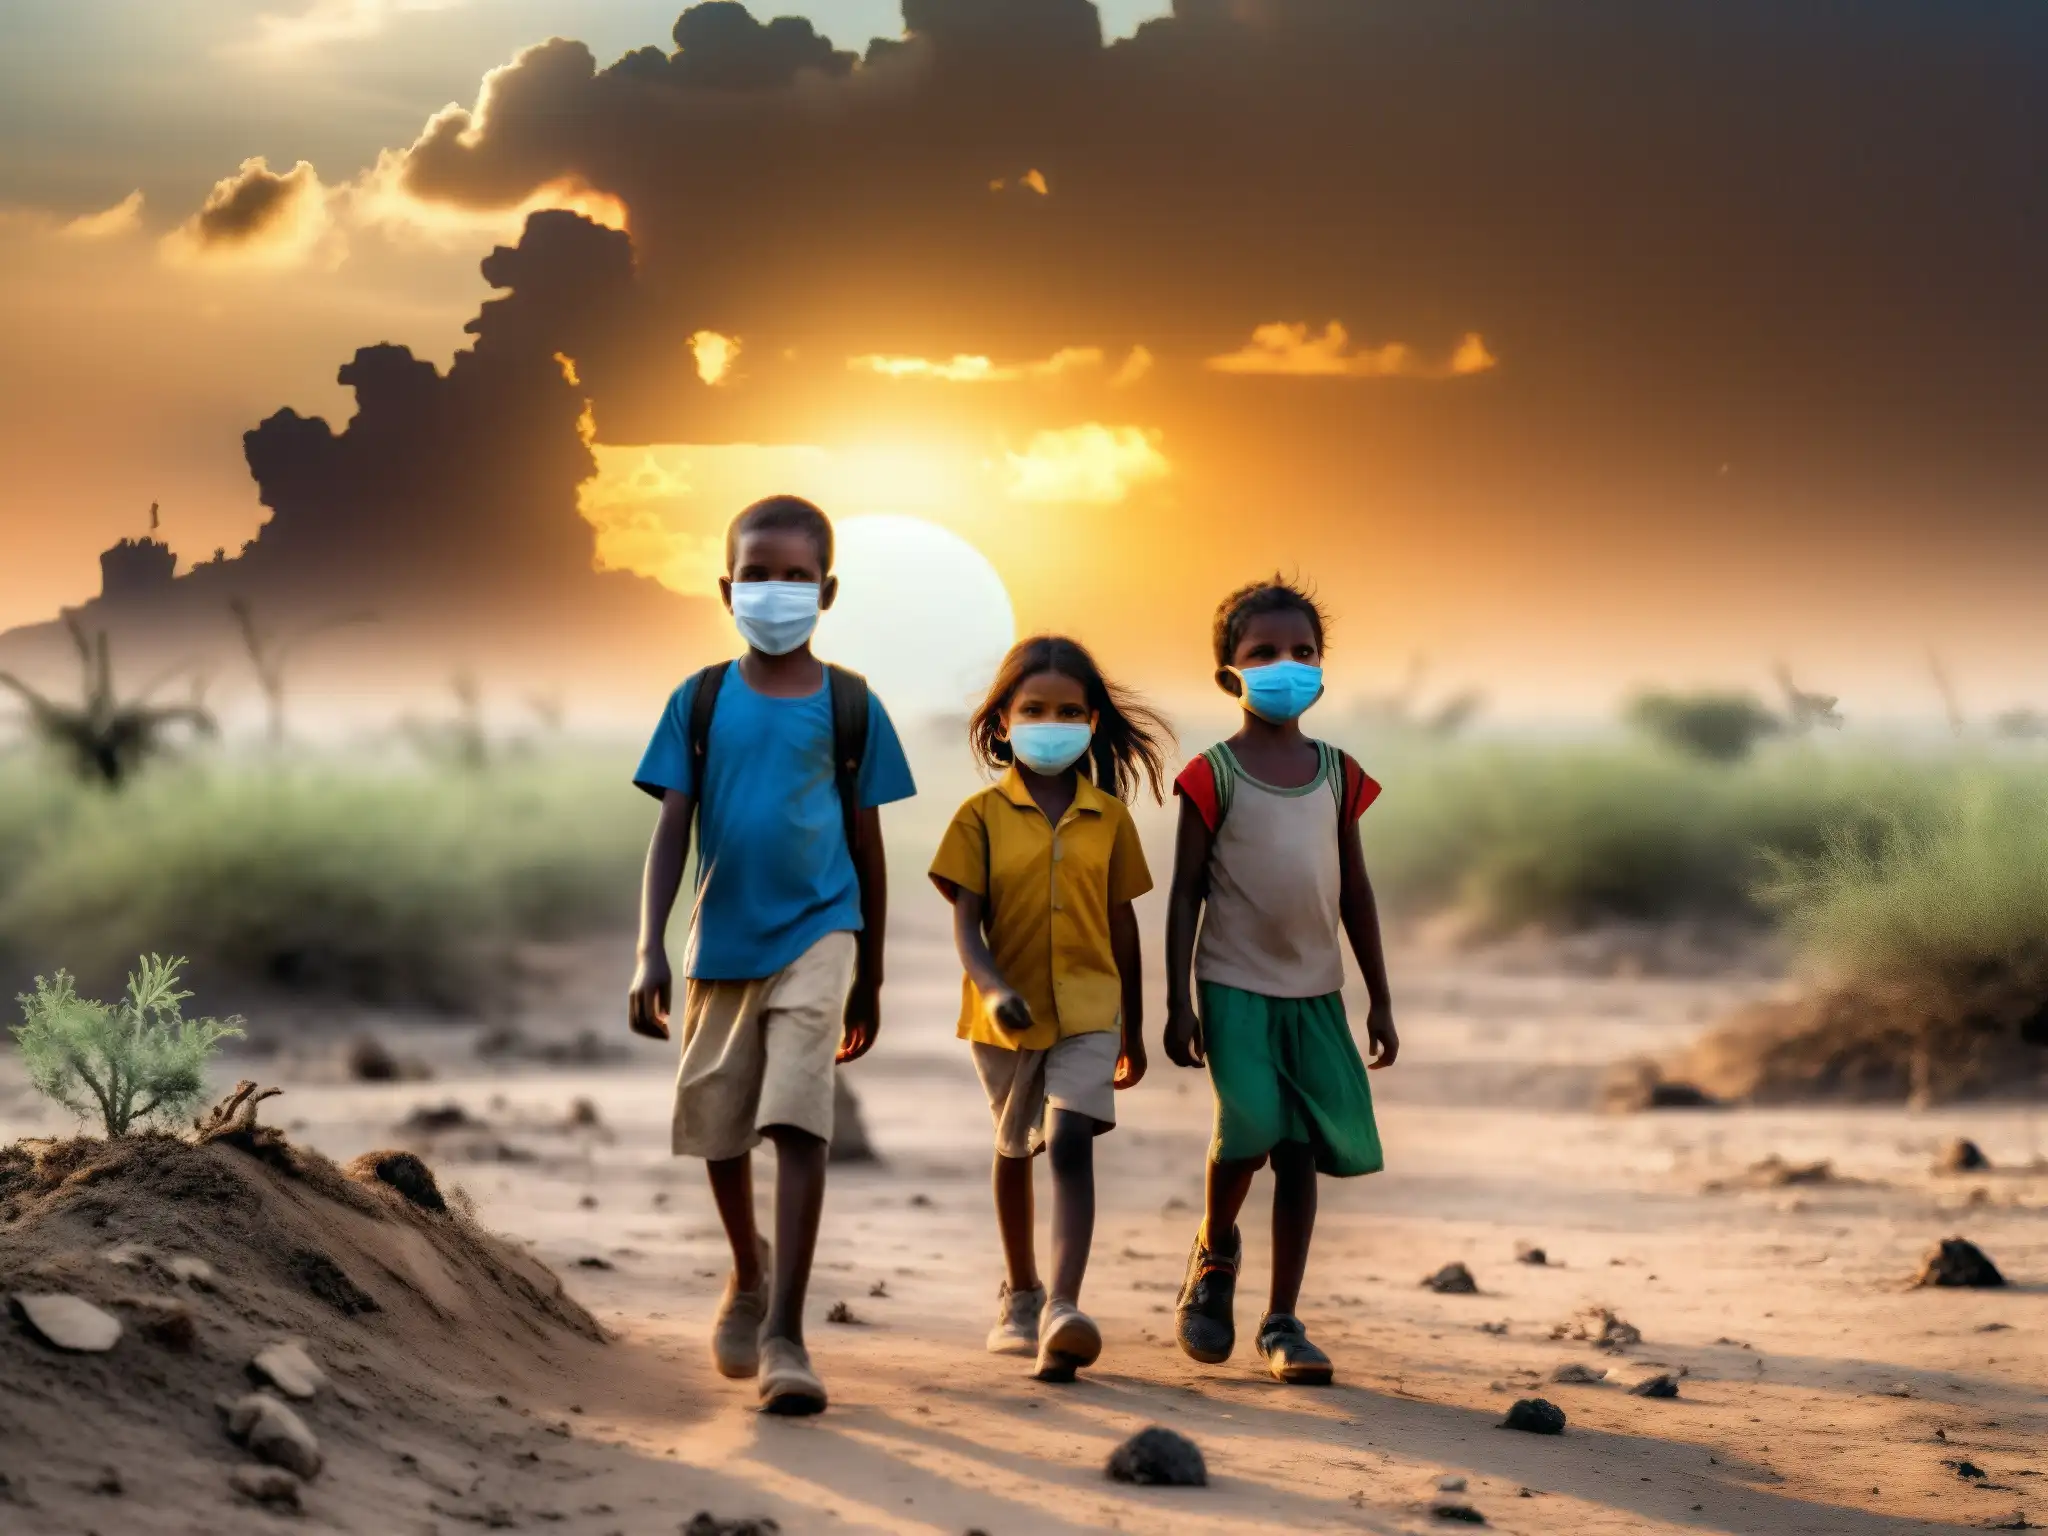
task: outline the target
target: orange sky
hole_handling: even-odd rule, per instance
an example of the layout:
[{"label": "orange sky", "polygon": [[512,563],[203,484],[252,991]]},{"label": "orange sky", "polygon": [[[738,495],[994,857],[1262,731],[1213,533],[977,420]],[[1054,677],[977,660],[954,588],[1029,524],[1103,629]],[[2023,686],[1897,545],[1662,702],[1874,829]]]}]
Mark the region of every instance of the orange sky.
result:
[{"label": "orange sky", "polygon": [[[1269,0],[1233,19],[1208,6],[1105,45],[1066,3],[1023,10],[951,0],[936,31],[862,60],[774,56],[747,38],[710,38],[608,71],[575,45],[554,44],[447,98],[421,90],[410,136],[379,125],[350,151],[262,128],[200,181],[161,183],[135,145],[139,208],[96,173],[0,207],[1,625],[42,619],[97,588],[96,552],[163,503],[166,535],[188,561],[241,546],[265,519],[240,436],[283,405],[345,425],[353,405],[334,372],[360,345],[392,340],[446,366],[488,291],[476,262],[534,206],[571,205],[632,227],[635,314],[580,357],[601,473],[579,496],[612,561],[701,583],[724,521],[746,493],[789,480],[837,511],[906,511],[956,530],[995,561],[1023,623],[1092,635],[1143,680],[1199,680],[1209,607],[1226,587],[1274,567],[1310,577],[1340,617],[1335,659],[1365,686],[1389,686],[1421,652],[1444,683],[1483,685],[1508,715],[1596,712],[1643,680],[1765,683],[1779,659],[1866,714],[1935,713],[1925,654],[1936,648],[1984,709],[2048,698],[2038,577],[2048,545],[2048,312],[2034,287],[2048,263],[2048,220],[2025,144],[2042,142],[2042,18],[1883,0],[1842,36],[1802,33],[1763,3],[1594,5],[1564,28],[1460,27],[1458,4],[1389,6],[1371,28],[1330,0]],[[697,377],[703,337],[739,339],[715,387]],[[12,166],[35,154],[35,125],[5,120]],[[354,42],[364,60],[406,45],[398,31]]]}]

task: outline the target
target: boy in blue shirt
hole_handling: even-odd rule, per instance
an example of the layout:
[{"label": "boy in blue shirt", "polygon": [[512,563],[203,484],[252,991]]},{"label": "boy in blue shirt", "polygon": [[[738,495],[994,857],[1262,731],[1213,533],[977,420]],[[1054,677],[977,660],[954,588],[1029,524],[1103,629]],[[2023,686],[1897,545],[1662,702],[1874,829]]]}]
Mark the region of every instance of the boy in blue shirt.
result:
[{"label": "boy in blue shirt", "polygon": [[[803,1344],[802,1313],[820,1217],[833,1116],[834,1064],[861,1057],[877,1038],[887,884],[878,807],[915,794],[904,752],[886,713],[857,676],[820,663],[808,644],[819,614],[835,600],[832,525],[815,505],[781,495],[751,505],[731,523],[721,595],[750,649],[738,661],[709,666],[673,693],[634,779],[662,803],[644,874],[638,963],[628,1000],[633,1031],[667,1040],[673,979],[663,942],[697,822],[700,867],[688,952],[672,1142],[675,1155],[703,1157],[735,1261],[713,1329],[713,1364],[728,1378],[756,1378],[765,1412],[819,1413],[828,1401]],[[750,1152],[764,1137],[777,1147],[775,1245],[756,1235]]]}]

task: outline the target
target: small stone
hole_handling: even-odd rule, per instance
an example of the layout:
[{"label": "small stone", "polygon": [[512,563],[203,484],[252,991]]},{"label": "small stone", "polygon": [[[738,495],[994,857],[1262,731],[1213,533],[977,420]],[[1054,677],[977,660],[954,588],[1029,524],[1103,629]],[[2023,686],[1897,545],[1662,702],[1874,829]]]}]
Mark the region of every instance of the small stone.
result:
[{"label": "small stone", "polygon": [[300,1480],[287,1471],[274,1466],[237,1466],[230,1474],[230,1485],[241,1495],[262,1505],[295,1511],[300,1508]]},{"label": "small stone", "polygon": [[300,1341],[287,1340],[269,1346],[257,1353],[248,1366],[249,1375],[259,1383],[273,1386],[287,1397],[296,1400],[310,1400],[328,1382],[326,1375],[307,1353]]},{"label": "small stone", "polygon": [[574,1261],[577,1267],[590,1270],[603,1271],[612,1271],[615,1267],[612,1262],[600,1256],[592,1255],[585,1255]]},{"label": "small stone", "polygon": [[1435,1519],[1475,1525],[1486,1525],[1486,1517],[1471,1504],[1461,1499],[1451,1498],[1439,1498],[1432,1501],[1428,1511]]},{"label": "small stone", "polygon": [[1514,1256],[1516,1262],[1538,1267],[1547,1266],[1549,1262],[1546,1249],[1524,1242],[1517,1243]]},{"label": "small stone", "polygon": [[1999,1287],[2006,1283],[1993,1261],[1973,1244],[1959,1236],[1942,1240],[1928,1250],[1915,1284],[1922,1287]]},{"label": "small stone", "polygon": [[211,1290],[215,1282],[215,1274],[210,1264],[202,1258],[190,1255],[174,1255],[167,1262],[168,1271],[175,1278],[196,1288]]},{"label": "small stone", "polygon": [[1942,1464],[1954,1471],[1959,1478],[1966,1480],[1981,1481],[1987,1479],[1985,1471],[1968,1460],[1945,1460]]},{"label": "small stone", "polygon": [[279,1466],[307,1480],[315,1477],[322,1467],[322,1458],[317,1440],[301,1418],[280,1400],[263,1393],[250,1393],[228,1406],[226,1413],[228,1434],[260,1460]]},{"label": "small stone", "polygon": [[105,1262],[123,1268],[137,1267],[154,1259],[153,1250],[146,1245],[133,1242],[121,1242],[108,1248],[101,1254]]},{"label": "small stone", "polygon": [[71,1352],[99,1353],[111,1350],[122,1336],[122,1325],[115,1317],[77,1296],[58,1293],[15,1293],[10,1299],[11,1309],[36,1337],[55,1348]]},{"label": "small stone", "polygon": [[1991,1161],[1975,1142],[1967,1138],[1957,1138],[1944,1149],[1936,1164],[1936,1172],[1957,1173],[1989,1170],[1992,1166]]},{"label": "small stone", "polygon": [[1432,1274],[1424,1278],[1421,1284],[1434,1292],[1441,1294],[1475,1294],[1479,1291],[1476,1281],[1465,1264],[1455,1261],[1445,1265]]},{"label": "small stone", "polygon": [[344,1170],[350,1177],[365,1181],[376,1180],[394,1189],[414,1206],[436,1213],[446,1212],[447,1205],[431,1170],[416,1154],[402,1150],[388,1149],[366,1153],[347,1164]]},{"label": "small stone", "polygon": [[1630,1395],[1649,1398],[1675,1398],[1679,1396],[1679,1389],[1676,1378],[1667,1373],[1656,1373],[1636,1382],[1627,1389]]},{"label": "small stone", "polygon": [[1464,1476],[1453,1474],[1444,1474],[1437,1479],[1436,1487],[1439,1492],[1448,1493],[1464,1493],[1468,1487],[1468,1480]]},{"label": "small stone", "polygon": [[779,1536],[782,1527],[771,1517],[760,1517],[723,1520],[707,1511],[699,1511],[682,1529],[682,1536]]},{"label": "small stone", "polygon": [[1563,1433],[1567,1423],[1566,1415],[1561,1409],[1541,1398],[1518,1400],[1510,1409],[1501,1427],[1535,1434],[1554,1435]]},{"label": "small stone", "polygon": [[599,1208],[599,1201],[594,1195],[586,1193],[580,1197],[578,1203],[580,1209],[593,1210]]},{"label": "small stone", "polygon": [[826,1322],[834,1324],[852,1326],[862,1325],[863,1320],[854,1312],[846,1301],[842,1300],[835,1303],[826,1313]]},{"label": "small stone", "polygon": [[1554,1384],[1597,1385],[1605,1380],[1607,1372],[1575,1361],[1561,1364],[1554,1368],[1547,1379]]},{"label": "small stone", "polygon": [[1158,1425],[1146,1427],[1114,1449],[1107,1463],[1107,1474],[1113,1481],[1150,1486],[1207,1486],[1208,1480],[1205,1461],[1199,1448],[1185,1436]]}]

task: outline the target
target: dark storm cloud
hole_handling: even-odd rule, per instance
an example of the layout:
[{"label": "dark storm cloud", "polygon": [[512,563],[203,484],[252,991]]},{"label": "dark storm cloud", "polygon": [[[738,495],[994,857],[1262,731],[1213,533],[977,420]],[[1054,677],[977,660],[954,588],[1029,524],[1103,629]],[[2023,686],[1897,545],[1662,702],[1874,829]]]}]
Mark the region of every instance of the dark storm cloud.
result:
[{"label": "dark storm cloud", "polygon": [[236,174],[219,182],[186,227],[201,247],[243,245],[260,240],[292,222],[302,201],[321,197],[320,185],[313,167],[303,160],[286,173],[273,172],[261,158],[245,162]]}]

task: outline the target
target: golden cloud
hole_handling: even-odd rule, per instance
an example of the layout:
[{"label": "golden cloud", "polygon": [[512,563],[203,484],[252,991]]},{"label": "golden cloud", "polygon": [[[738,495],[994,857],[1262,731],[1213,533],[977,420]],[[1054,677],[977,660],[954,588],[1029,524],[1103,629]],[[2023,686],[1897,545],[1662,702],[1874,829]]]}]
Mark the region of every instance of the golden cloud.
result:
[{"label": "golden cloud", "polygon": [[1066,347],[1041,360],[999,365],[985,355],[957,354],[949,359],[931,359],[907,355],[870,354],[848,359],[848,368],[894,379],[920,379],[959,383],[1013,382],[1023,380],[1049,380],[1084,371],[1100,369],[1106,360],[1102,349],[1094,347]]},{"label": "golden cloud", "polygon": [[65,238],[92,241],[117,238],[133,233],[140,228],[145,195],[137,189],[109,208],[74,218],[62,225],[57,232]]},{"label": "golden cloud", "polygon": [[1440,365],[1425,361],[1413,347],[1400,342],[1354,349],[1347,328],[1333,319],[1317,336],[1306,323],[1273,323],[1256,326],[1248,343],[1236,352],[1208,359],[1207,366],[1214,371],[1244,375],[1341,378],[1411,378],[1440,379],[1472,375],[1493,368],[1498,362],[1477,333],[1467,333],[1450,359]]},{"label": "golden cloud", "polygon": [[314,0],[294,15],[262,14],[256,18],[257,33],[252,51],[272,54],[293,53],[336,42],[358,41],[381,35],[395,16],[405,13],[439,10],[462,4],[466,0]]},{"label": "golden cloud", "polygon": [[574,176],[558,178],[535,189],[515,204],[498,208],[472,207],[418,197],[406,186],[404,153],[384,150],[373,167],[344,188],[350,223],[376,230],[395,240],[445,249],[463,248],[484,240],[507,244],[516,243],[530,213],[566,209],[610,229],[629,229],[629,210],[622,200]]},{"label": "golden cloud", "polygon": [[263,156],[246,159],[234,175],[218,180],[199,210],[161,241],[162,255],[174,265],[283,270],[307,265],[317,259],[338,262],[342,253],[330,207],[330,194],[309,162],[299,160],[288,172],[272,172]]},{"label": "golden cloud", "polygon": [[1110,380],[1111,388],[1125,388],[1138,382],[1152,371],[1155,360],[1150,350],[1142,345],[1135,345],[1131,350],[1117,372]]},{"label": "golden cloud", "polygon": [[717,386],[726,379],[741,350],[741,338],[726,336],[712,330],[699,330],[688,338],[699,377],[706,385]]},{"label": "golden cloud", "polygon": [[1112,426],[1093,422],[1069,428],[1039,432],[1021,453],[1006,454],[1009,497],[1023,502],[1110,505],[1124,501],[1134,487],[1166,478],[1172,467],[1160,447],[1160,432],[1131,425]]}]

